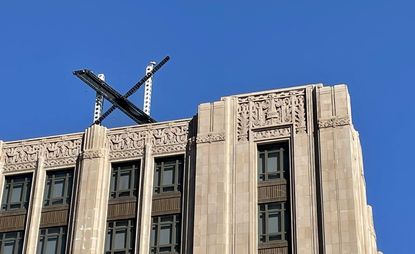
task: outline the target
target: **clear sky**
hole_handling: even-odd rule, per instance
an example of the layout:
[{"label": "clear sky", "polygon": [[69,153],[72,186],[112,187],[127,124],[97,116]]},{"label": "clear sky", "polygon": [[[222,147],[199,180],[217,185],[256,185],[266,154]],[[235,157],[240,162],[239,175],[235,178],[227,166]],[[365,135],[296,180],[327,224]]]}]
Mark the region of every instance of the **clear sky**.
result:
[{"label": "clear sky", "polygon": [[[191,117],[196,113],[198,103],[218,100],[221,96],[310,83],[323,83],[327,85],[347,83],[351,94],[354,126],[360,133],[363,149],[368,200],[373,206],[379,248],[385,253],[413,253],[415,236],[415,196],[414,135],[415,5],[412,1],[306,1],[286,4],[293,1],[212,1],[200,3],[192,1],[72,1],[31,1],[27,3],[9,1],[0,3],[0,139],[5,141],[82,131],[91,123],[95,93],[71,74],[74,69],[88,68],[97,73],[105,73],[108,83],[121,92],[127,91],[144,73],[145,67],[150,60],[160,61],[165,55],[171,55],[171,60],[156,76],[153,89],[152,116],[158,120],[167,120]],[[110,127],[132,124],[130,120],[118,112],[105,121],[104,125]],[[132,101],[142,107],[142,92],[132,97]]]}]

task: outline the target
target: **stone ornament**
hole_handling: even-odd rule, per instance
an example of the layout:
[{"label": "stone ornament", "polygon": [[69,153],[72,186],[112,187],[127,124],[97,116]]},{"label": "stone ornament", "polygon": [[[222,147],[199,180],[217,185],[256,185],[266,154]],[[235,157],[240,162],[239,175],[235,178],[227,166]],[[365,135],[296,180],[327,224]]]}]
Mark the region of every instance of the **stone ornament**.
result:
[{"label": "stone ornament", "polygon": [[340,126],[350,125],[351,123],[351,121],[349,117],[332,117],[334,118],[326,119],[319,119],[318,122],[318,127],[321,128],[328,128],[332,127],[332,128]]},{"label": "stone ornament", "polygon": [[65,136],[54,138],[7,144],[7,143],[4,144],[3,153],[3,158],[5,165],[5,171],[16,171],[32,169],[36,168],[38,159],[41,157],[45,158],[44,167],[50,167],[71,165],[75,164],[78,156],[81,150],[82,138],[82,134],[77,134],[79,135]]},{"label": "stone ornament", "polygon": [[225,133],[212,133],[205,135],[201,136],[197,136],[196,141],[197,144],[206,143],[210,143],[224,141],[225,139]]},{"label": "stone ornament", "polygon": [[284,137],[290,137],[291,135],[291,128],[289,127],[282,127],[284,128],[267,129],[253,130],[252,133],[253,140],[257,141],[259,140],[263,140],[279,138]]},{"label": "stone ornament", "polygon": [[279,92],[274,92],[256,95],[242,97],[238,97],[237,120],[237,135],[238,141],[248,141],[248,136],[249,130],[257,128],[286,125],[294,125],[296,133],[306,133],[306,121],[305,98],[305,89],[298,89],[300,90],[295,90]]}]

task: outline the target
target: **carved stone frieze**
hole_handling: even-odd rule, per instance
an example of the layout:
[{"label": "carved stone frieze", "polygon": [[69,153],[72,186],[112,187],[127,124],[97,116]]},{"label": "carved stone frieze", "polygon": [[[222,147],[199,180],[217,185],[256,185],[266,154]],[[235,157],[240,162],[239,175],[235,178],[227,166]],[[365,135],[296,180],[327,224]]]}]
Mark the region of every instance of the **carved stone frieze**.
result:
[{"label": "carved stone frieze", "polygon": [[97,150],[87,150],[82,152],[82,158],[84,159],[88,159],[101,158],[105,156],[105,150],[99,149]]},{"label": "carved stone frieze", "polygon": [[108,140],[110,152],[110,159],[125,158],[134,158],[142,156],[144,152],[144,146],[147,134],[147,131],[139,128],[137,129],[127,129],[120,133],[112,133],[108,136]]},{"label": "carved stone frieze", "polygon": [[237,120],[237,131],[238,141],[247,141],[249,130],[257,128],[285,125],[294,125],[296,133],[301,133],[306,132],[306,120],[305,97],[305,92],[304,88],[299,90],[295,90],[262,94],[243,97],[238,97]]},{"label": "carved stone frieze", "polygon": [[3,155],[5,166],[5,171],[16,171],[32,169],[36,168],[37,162],[41,155],[45,160],[44,165],[47,167],[75,164],[81,149],[82,138],[80,134],[75,136],[68,136],[64,137],[30,141],[17,143],[5,144],[3,151]]},{"label": "carved stone frieze", "polygon": [[264,140],[273,138],[290,137],[291,133],[291,128],[289,127],[285,127],[283,128],[265,129],[253,130],[252,133],[253,140],[257,141],[258,140]]},{"label": "carved stone frieze", "polygon": [[348,117],[333,117],[335,118],[323,119],[319,119],[318,122],[318,127],[321,128],[327,128],[341,126],[350,125],[351,123],[350,118]]},{"label": "carved stone frieze", "polygon": [[197,135],[196,142],[197,144],[204,143],[208,143],[224,141],[225,139],[225,133],[209,133],[208,135],[198,136]]},{"label": "carved stone frieze", "polygon": [[110,159],[129,158],[134,158],[141,157],[144,153],[144,147],[147,142],[152,144],[152,154],[158,154],[180,152],[185,151],[188,142],[189,130],[189,121],[184,121],[186,122],[164,124],[160,125],[141,127],[126,129],[121,131],[117,130],[110,133],[108,137],[110,152]]}]

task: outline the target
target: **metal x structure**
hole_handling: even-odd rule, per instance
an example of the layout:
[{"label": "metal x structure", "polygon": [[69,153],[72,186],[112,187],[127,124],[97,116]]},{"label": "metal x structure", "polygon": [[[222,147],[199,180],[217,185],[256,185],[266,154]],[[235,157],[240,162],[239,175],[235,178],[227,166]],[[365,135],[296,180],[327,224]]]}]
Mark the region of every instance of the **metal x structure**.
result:
[{"label": "metal x structure", "polygon": [[102,94],[105,98],[113,104],[105,113],[101,115],[99,119],[92,124],[99,124],[112,112],[117,108],[118,108],[138,124],[149,123],[157,122],[155,120],[145,113],[131,102],[127,98],[137,91],[140,87],[160,69],[171,57],[167,56],[158,64],[130,89],[126,94],[122,95],[119,93],[103,80],[101,79],[91,71],[87,69],[77,70],[72,73],[80,79],[97,92]]}]

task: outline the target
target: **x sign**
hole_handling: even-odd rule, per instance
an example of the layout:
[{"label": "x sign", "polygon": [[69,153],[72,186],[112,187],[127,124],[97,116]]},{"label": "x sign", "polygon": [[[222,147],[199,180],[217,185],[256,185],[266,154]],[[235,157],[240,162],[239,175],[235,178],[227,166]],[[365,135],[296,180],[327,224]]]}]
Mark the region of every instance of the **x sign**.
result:
[{"label": "x sign", "polygon": [[114,105],[111,107],[96,121],[92,124],[98,124],[102,122],[111,112],[118,108],[137,123],[139,124],[148,123],[152,123],[156,121],[146,114],[127,99],[131,95],[139,89],[141,85],[142,85],[170,59],[168,55],[158,64],[154,67],[152,71],[148,73],[136,84],[123,96],[114,89],[104,81],[102,80],[89,70],[86,69],[74,71],[73,74],[79,78],[96,91],[102,94],[104,98],[111,102]]}]

